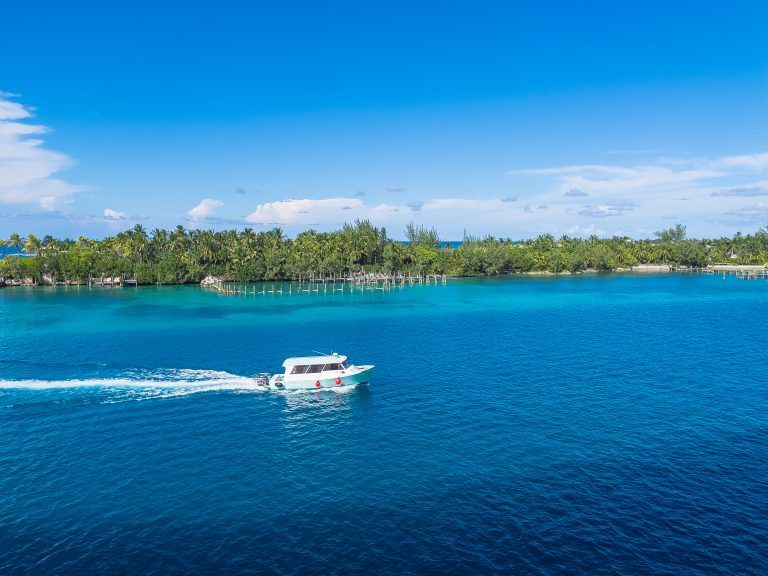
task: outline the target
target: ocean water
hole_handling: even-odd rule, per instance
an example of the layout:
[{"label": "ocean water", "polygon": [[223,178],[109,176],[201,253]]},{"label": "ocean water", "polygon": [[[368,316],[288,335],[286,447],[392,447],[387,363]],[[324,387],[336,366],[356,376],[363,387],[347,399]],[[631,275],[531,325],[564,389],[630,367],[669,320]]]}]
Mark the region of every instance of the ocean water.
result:
[{"label": "ocean water", "polygon": [[[698,574],[767,574],[768,565],[768,282],[696,275],[472,278],[384,293],[228,297],[194,287],[1,289],[0,305],[0,574]],[[257,391],[250,377],[261,371],[276,372],[285,356],[332,350],[347,354],[353,362],[378,365],[371,385],[329,392],[273,393]]]}]

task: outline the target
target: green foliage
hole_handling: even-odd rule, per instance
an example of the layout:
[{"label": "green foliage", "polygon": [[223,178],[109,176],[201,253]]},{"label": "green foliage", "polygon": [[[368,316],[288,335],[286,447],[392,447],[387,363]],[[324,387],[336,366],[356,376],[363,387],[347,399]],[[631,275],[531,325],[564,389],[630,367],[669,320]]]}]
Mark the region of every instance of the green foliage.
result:
[{"label": "green foliage", "polygon": [[21,259],[14,255],[9,255],[0,260],[0,278],[7,279],[12,279],[14,280],[23,278],[23,269]]},{"label": "green foliage", "polygon": [[180,226],[170,231],[156,229],[149,233],[139,226],[100,241],[80,237],[75,241],[30,235],[25,239],[14,233],[3,245],[21,247],[36,256],[30,258],[8,255],[0,259],[0,279],[43,281],[44,277],[82,283],[90,277],[126,275],[143,284],[173,284],[199,281],[208,274],[243,282],[279,279],[297,279],[319,274],[340,276],[349,272],[432,273],[473,276],[525,272],[557,272],[610,271],[642,263],[667,263],[685,266],[703,266],[711,263],[760,264],[768,262],[768,226],[760,228],[755,234],[708,240],[685,239],[685,227],[680,225],[658,233],[659,241],[634,240],[624,237],[601,239],[594,236],[587,239],[542,235],[534,239],[515,242],[509,239],[465,237],[458,249],[441,243],[436,231],[411,224],[405,229],[410,242],[404,243],[387,238],[385,229],[360,220],[332,232],[304,231],[292,241],[278,228],[261,232],[250,229],[235,231],[187,230]]},{"label": "green foliage", "polygon": [[420,246],[432,248],[438,248],[440,244],[440,239],[437,230],[433,228],[428,229],[422,226],[415,226],[412,222],[406,225],[406,237],[410,245],[415,246]]},{"label": "green foliage", "polygon": [[672,252],[674,261],[680,265],[701,267],[707,265],[707,257],[705,244],[700,241],[694,240],[684,240],[675,244]]},{"label": "green foliage", "polygon": [[678,223],[673,227],[655,232],[655,235],[663,242],[678,242],[684,240],[686,236],[686,227]]}]

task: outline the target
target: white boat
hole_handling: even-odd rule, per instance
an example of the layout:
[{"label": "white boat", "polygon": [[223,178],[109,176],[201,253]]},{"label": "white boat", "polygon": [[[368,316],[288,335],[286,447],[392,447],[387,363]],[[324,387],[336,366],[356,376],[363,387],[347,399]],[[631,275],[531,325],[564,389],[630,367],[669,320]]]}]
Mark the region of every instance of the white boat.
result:
[{"label": "white boat", "polygon": [[373,373],[375,366],[371,365],[350,365],[346,357],[337,353],[326,355],[287,358],[283,363],[285,373],[272,375],[260,374],[256,381],[272,390],[288,390],[333,388],[368,383]]}]

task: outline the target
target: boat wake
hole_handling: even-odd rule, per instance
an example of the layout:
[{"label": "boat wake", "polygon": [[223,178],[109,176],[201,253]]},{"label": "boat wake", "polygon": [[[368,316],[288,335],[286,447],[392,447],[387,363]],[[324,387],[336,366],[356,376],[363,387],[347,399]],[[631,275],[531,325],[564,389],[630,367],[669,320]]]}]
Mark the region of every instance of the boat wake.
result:
[{"label": "boat wake", "polygon": [[223,371],[183,369],[164,369],[162,370],[131,370],[110,376],[102,375],[92,378],[0,380],[0,390],[75,391],[85,391],[96,394],[107,392],[114,401],[135,400],[168,397],[184,396],[195,393],[221,391],[242,392],[262,392],[263,388],[258,386],[254,378],[238,375]]},{"label": "boat wake", "polygon": [[[12,380],[0,380],[0,395],[6,395],[16,391],[47,391],[53,394],[71,396],[77,394],[83,400],[89,399],[103,403],[113,403],[129,401],[183,397],[193,394],[217,392],[244,393],[261,393],[269,391],[253,377],[234,374],[225,371],[184,369],[162,369],[158,370],[129,370],[114,374],[98,374],[93,377],[58,379],[44,379],[32,378]],[[338,394],[349,393],[356,386],[341,386],[337,388],[323,390]],[[309,393],[317,394],[316,390],[298,390],[289,392],[279,391],[279,395],[291,395]]]}]

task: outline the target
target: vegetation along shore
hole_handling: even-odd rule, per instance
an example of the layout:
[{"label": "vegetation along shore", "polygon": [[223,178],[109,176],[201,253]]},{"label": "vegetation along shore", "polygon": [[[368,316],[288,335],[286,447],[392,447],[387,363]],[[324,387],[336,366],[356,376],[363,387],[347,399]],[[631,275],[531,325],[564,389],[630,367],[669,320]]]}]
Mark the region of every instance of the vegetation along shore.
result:
[{"label": "vegetation along shore", "polygon": [[477,276],[511,273],[571,273],[620,270],[643,264],[701,267],[716,264],[765,264],[768,260],[768,225],[751,234],[713,239],[687,239],[685,227],[680,225],[655,233],[655,239],[635,240],[626,237],[600,238],[593,236],[586,239],[545,235],[522,241],[490,237],[480,238],[465,236],[460,245],[441,241],[436,230],[410,224],[406,230],[407,243],[389,238],[384,228],[374,226],[368,221],[357,221],[332,232],[305,231],[292,239],[286,237],[280,227],[258,233],[251,229],[222,231],[188,230],[181,226],[169,231],[155,228],[150,234],[140,225],[102,240],[80,237],[75,240],[13,234],[0,245],[0,281],[10,283],[52,284],[57,283],[85,284],[89,277],[110,276],[131,277],[138,284],[175,284],[199,282],[209,274],[239,282],[274,280],[298,280],[320,275],[342,276],[351,272],[438,274]]}]

